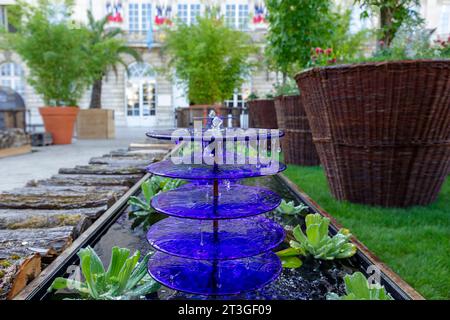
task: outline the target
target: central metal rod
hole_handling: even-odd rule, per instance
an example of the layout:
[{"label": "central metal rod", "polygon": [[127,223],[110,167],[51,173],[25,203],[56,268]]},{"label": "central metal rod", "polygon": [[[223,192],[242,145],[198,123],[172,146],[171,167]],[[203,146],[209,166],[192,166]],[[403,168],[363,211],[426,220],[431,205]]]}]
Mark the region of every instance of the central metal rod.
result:
[{"label": "central metal rod", "polygon": [[[212,282],[213,290],[218,290],[218,284],[220,280],[218,277],[219,273],[218,270],[218,266],[217,251],[212,262]],[[213,213],[215,217],[217,212],[219,196],[219,182],[216,177],[213,181]],[[218,233],[219,235],[219,220],[213,220],[213,241],[215,245],[219,242]],[[216,147],[217,149],[217,143],[212,152],[214,159],[213,169],[214,173],[218,173],[218,163]],[[214,247],[217,249],[217,246]]]}]

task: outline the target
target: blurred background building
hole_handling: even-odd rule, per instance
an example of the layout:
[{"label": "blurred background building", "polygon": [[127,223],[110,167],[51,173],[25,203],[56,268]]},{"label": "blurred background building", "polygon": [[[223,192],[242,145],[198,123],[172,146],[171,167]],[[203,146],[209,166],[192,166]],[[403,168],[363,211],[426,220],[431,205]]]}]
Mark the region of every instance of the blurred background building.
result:
[{"label": "blurred background building", "polygon": [[[143,54],[144,63],[130,62],[128,75],[122,67],[116,76],[113,72],[105,78],[102,97],[103,108],[112,109],[115,113],[116,126],[141,126],[158,128],[171,127],[175,124],[175,108],[188,106],[185,90],[156,71],[167,63],[167,59],[161,51],[161,46],[164,39],[160,29],[161,24],[169,24],[178,19],[190,24],[195,23],[197,16],[203,14],[206,6],[214,4],[220,8],[220,12],[229,26],[249,33],[253,39],[261,48],[260,54],[254,58],[263,61],[264,36],[268,27],[266,20],[266,12],[264,1],[252,0],[225,0],[221,1],[189,0],[168,1],[158,0],[75,0],[74,20],[87,22],[86,10],[91,10],[97,20],[110,13],[110,26],[122,28],[125,32],[129,45],[138,48]],[[24,100],[28,111],[28,122],[38,126],[43,123],[37,109],[44,105],[40,98],[26,82],[27,67],[14,52],[4,51],[0,53],[0,85],[11,88],[19,93]],[[262,96],[273,89],[273,85],[277,80],[277,75],[264,66],[247,79],[242,88],[236,88],[235,94],[224,103],[229,107],[245,107],[245,99],[252,91]],[[426,21],[427,28],[436,30],[436,35],[442,38],[447,37],[450,32],[450,0],[423,0],[420,10]],[[360,19],[361,8],[352,5],[353,0],[337,0],[347,6],[353,6],[353,16],[352,27],[356,30],[367,26],[370,22]],[[8,5],[14,4],[14,0],[0,0],[0,23],[8,28]],[[89,90],[79,104],[81,108],[87,108],[89,100]]]}]

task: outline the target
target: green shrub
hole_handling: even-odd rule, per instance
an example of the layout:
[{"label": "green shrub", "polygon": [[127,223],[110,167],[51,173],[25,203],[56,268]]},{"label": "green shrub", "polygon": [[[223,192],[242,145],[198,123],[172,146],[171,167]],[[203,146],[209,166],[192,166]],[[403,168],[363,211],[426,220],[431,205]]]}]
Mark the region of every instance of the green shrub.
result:
[{"label": "green shrub", "polygon": [[364,275],[360,272],[357,272],[351,275],[344,276],[346,291],[346,295],[340,296],[334,293],[327,294],[327,300],[394,300],[389,293],[387,293],[384,287],[378,284],[370,284]]},{"label": "green shrub", "polygon": [[250,56],[258,51],[252,43],[250,35],[227,27],[222,19],[218,19],[214,12],[208,13],[203,17],[199,16],[196,23],[191,25],[183,24],[177,24],[176,28],[167,30],[164,50],[169,56],[169,67],[173,67],[181,84],[186,86],[189,101],[194,104],[209,104],[220,103],[228,98],[233,94],[235,89],[241,87],[244,80],[257,63],[250,61]]},{"label": "green shrub", "polygon": [[71,10],[71,1],[65,1],[66,9],[62,14],[62,19],[56,21],[53,5],[56,1],[39,1],[37,5],[31,5],[24,1],[19,1],[9,11],[10,22],[18,32],[12,33],[3,33],[6,49],[10,49],[18,53],[26,63],[30,70],[28,81],[38,94],[42,96],[46,106],[75,106],[90,83],[90,71],[87,63],[89,54],[85,47],[89,40],[89,35],[85,27],[73,24],[70,20]]}]

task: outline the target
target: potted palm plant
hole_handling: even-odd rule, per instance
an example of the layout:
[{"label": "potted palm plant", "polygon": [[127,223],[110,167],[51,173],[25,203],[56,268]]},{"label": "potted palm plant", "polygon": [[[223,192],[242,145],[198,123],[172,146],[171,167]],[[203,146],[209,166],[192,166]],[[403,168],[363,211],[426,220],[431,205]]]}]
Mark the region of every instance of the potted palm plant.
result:
[{"label": "potted palm plant", "polygon": [[102,109],[102,91],[103,81],[108,72],[112,70],[117,77],[118,70],[116,66],[121,65],[127,70],[127,63],[124,56],[129,56],[140,63],[142,60],[141,54],[134,48],[127,46],[126,42],[122,36],[124,32],[118,27],[108,28],[109,16],[106,16],[96,21],[91,11],[87,11],[88,22],[87,27],[89,34],[89,41],[87,47],[89,54],[89,59],[85,62],[89,64],[91,76],[92,85],[89,109],[82,109],[79,113],[77,123],[77,133],[79,138],[88,139],[114,138],[115,133],[114,116],[114,111],[110,109]]},{"label": "potted palm plant", "polygon": [[18,1],[9,12],[9,21],[18,32],[4,35],[9,49],[18,53],[26,63],[30,71],[28,82],[43,99],[45,106],[39,109],[47,132],[52,133],[54,144],[71,144],[74,126],[78,112],[77,102],[84,92],[89,82],[89,73],[88,66],[83,62],[87,61],[88,55],[83,46],[88,40],[88,34],[86,29],[69,21],[71,14],[70,7],[70,1],[66,1],[65,11],[54,12],[57,6],[52,6],[50,2],[39,2],[35,6],[22,1]]},{"label": "potted palm plant", "polygon": [[380,21],[379,46],[373,61],[332,66],[316,67],[300,73],[296,76],[319,155],[326,172],[333,195],[338,199],[374,205],[403,207],[415,205],[427,205],[435,200],[450,168],[450,107],[450,61],[442,59],[441,48],[430,47],[430,39],[420,37],[421,41],[414,41],[411,35],[404,38],[401,34],[412,34],[407,30],[421,22],[414,8],[418,1],[362,1],[356,1],[371,8],[371,12],[378,13]]},{"label": "potted palm plant", "polygon": [[250,61],[251,54],[257,50],[251,42],[251,37],[243,32],[227,27],[222,19],[213,12],[206,12],[204,17],[197,17],[197,23],[189,25],[177,21],[176,27],[166,31],[165,45],[163,49],[169,56],[169,68],[175,70],[176,77],[182,86],[186,89],[191,108],[200,110],[202,116],[206,116],[209,109],[216,109],[216,113],[220,114],[220,107],[224,101],[233,95],[235,89],[241,87],[244,80],[256,63]]}]

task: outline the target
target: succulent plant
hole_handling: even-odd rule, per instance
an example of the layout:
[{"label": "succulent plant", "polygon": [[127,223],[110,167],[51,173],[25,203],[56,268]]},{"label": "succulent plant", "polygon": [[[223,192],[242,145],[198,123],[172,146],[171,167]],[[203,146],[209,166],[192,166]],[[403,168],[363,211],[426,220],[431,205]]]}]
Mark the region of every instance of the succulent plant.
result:
[{"label": "succulent plant", "polygon": [[86,282],[60,277],[55,279],[48,291],[63,289],[68,289],[77,291],[84,299],[105,300],[114,300],[138,298],[147,294],[154,292],[159,289],[160,285],[147,274],[147,264],[151,254],[147,254],[139,264],[140,252],[137,251],[130,257],[130,250],[123,248],[113,247],[109,266],[106,271],[102,262],[94,250],[89,245],[86,249],[81,249],[78,253],[82,273]]},{"label": "succulent plant", "polygon": [[301,203],[297,206],[296,207],[294,201],[286,202],[287,201],[283,198],[279,207],[277,207],[276,212],[280,214],[289,215],[295,215],[299,214],[308,209],[308,206],[307,206],[302,203]]},{"label": "succulent plant", "polygon": [[165,216],[155,211],[150,204],[153,197],[159,193],[175,189],[182,185],[185,181],[177,179],[162,178],[158,176],[153,176],[152,178],[146,181],[141,185],[141,189],[144,200],[135,196],[130,197],[128,203],[131,206],[135,208],[129,215],[130,218],[135,220],[132,225],[133,229],[142,225],[143,229],[145,230],[153,224],[165,218]]},{"label": "succulent plant", "polygon": [[353,273],[355,274],[345,276],[344,279],[346,290],[346,295],[340,296],[335,293],[329,293],[327,296],[327,300],[393,300],[392,296],[386,292],[385,288],[379,284],[370,284],[364,275],[360,272]]},{"label": "succulent plant", "polygon": [[298,225],[294,228],[293,233],[296,241],[292,240],[290,241],[290,245],[292,248],[302,250],[305,254],[310,254],[317,259],[329,260],[347,258],[353,256],[356,252],[356,248],[354,244],[349,241],[351,235],[347,229],[341,229],[335,236],[331,237],[329,235],[329,219],[318,214],[310,214],[305,217],[306,227],[306,236]]},{"label": "succulent plant", "polygon": [[302,262],[298,256],[312,255],[316,259],[329,260],[347,258],[353,256],[356,252],[356,248],[354,244],[349,241],[351,235],[347,229],[342,229],[333,237],[329,237],[329,226],[330,220],[318,214],[308,214],[305,219],[306,225],[306,236],[298,225],[294,228],[293,233],[295,240],[290,240],[290,248],[277,252],[277,254],[280,258],[284,268],[297,268],[301,266]]}]

